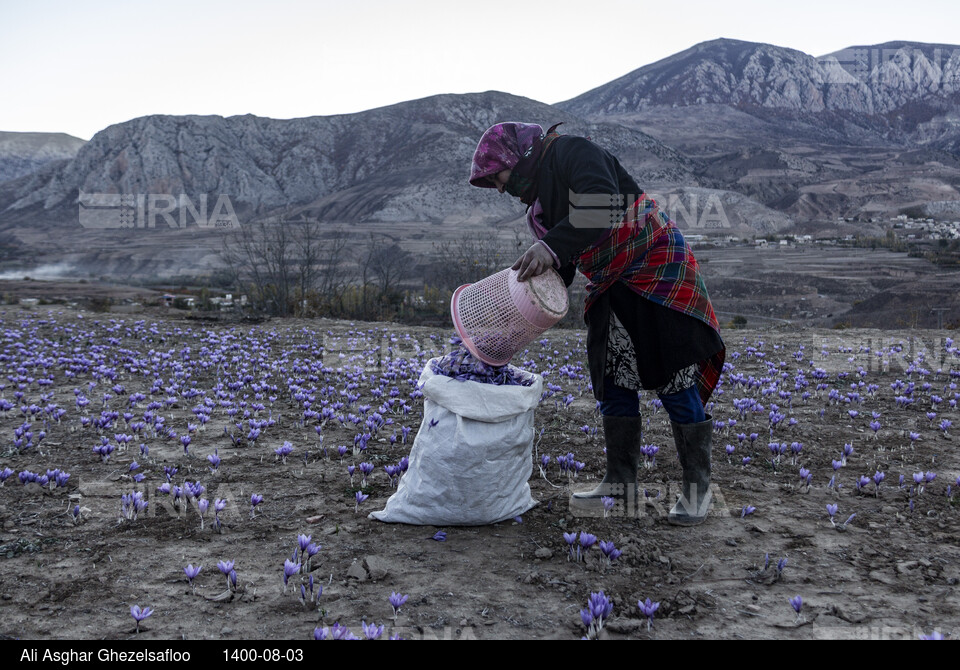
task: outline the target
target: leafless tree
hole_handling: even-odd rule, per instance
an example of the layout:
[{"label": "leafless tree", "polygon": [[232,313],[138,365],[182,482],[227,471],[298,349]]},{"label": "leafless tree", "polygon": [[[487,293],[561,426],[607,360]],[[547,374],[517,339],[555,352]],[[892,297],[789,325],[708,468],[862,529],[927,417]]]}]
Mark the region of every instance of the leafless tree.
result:
[{"label": "leafless tree", "polygon": [[455,240],[448,240],[434,244],[433,267],[429,281],[441,288],[452,290],[461,285],[474,282],[509,266],[520,255],[509,244],[497,236],[494,230],[489,232],[476,232],[462,236]]},{"label": "leafless tree", "polygon": [[275,220],[259,220],[225,238],[221,258],[240,283],[249,286],[250,300],[255,307],[283,317],[290,313],[292,289],[295,284],[295,267],[293,259],[293,242],[285,225]]},{"label": "leafless tree", "polygon": [[316,283],[315,288],[321,304],[324,311],[335,315],[342,315],[344,308],[343,302],[345,293],[351,281],[353,275],[349,266],[349,259],[346,252],[348,246],[346,233],[338,228],[324,233],[319,247],[315,272]]},{"label": "leafless tree", "polygon": [[246,286],[254,307],[281,316],[291,314],[305,315],[309,309],[335,314],[343,310],[343,297],[350,280],[345,253],[347,239],[342,229],[324,230],[324,224],[314,220],[261,220],[226,238],[221,256],[225,274],[233,279],[237,286]]},{"label": "leafless tree", "polygon": [[383,319],[385,306],[399,301],[401,295],[400,284],[410,273],[413,256],[387,235],[370,234],[365,246],[359,250],[357,257],[357,272],[360,285],[362,309],[365,318],[375,317]]}]

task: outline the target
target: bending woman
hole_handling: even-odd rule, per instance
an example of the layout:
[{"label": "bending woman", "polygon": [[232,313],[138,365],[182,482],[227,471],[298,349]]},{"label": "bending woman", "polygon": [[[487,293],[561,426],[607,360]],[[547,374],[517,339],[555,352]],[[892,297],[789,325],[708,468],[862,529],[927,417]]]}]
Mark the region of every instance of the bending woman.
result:
[{"label": "bending woman", "polygon": [[645,194],[612,154],[585,138],[558,134],[555,125],[545,133],[539,124],[499,123],[484,132],[474,155],[469,183],[517,196],[527,207],[527,224],[536,241],[513,265],[521,281],[555,267],[569,287],[577,269],[589,279],[584,317],[588,328],[587,353],[594,394],[600,403],[606,446],[606,473],[598,487],[571,496],[571,507],[596,507],[602,497],[619,497],[630,511],[637,509],[637,476],[641,455],[640,389],[655,390],[669,416],[683,474],[680,498],[669,513],[670,523],[692,526],[705,520],[711,504],[710,484],[713,420],[703,409],[717,384],[726,354],[717,321],[695,258],[675,224]]}]

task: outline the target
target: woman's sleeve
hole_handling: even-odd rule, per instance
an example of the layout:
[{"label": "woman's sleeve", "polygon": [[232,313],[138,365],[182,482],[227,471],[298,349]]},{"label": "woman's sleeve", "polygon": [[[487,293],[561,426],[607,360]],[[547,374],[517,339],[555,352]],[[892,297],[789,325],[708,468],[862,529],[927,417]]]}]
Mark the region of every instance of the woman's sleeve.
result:
[{"label": "woman's sleeve", "polygon": [[611,155],[585,138],[572,138],[567,143],[555,145],[557,152],[555,166],[560,180],[568,185],[570,202],[569,214],[546,233],[543,240],[556,255],[561,266],[571,263],[584,251],[598,240],[614,225],[620,222],[627,205],[625,195],[620,193],[615,162]]}]

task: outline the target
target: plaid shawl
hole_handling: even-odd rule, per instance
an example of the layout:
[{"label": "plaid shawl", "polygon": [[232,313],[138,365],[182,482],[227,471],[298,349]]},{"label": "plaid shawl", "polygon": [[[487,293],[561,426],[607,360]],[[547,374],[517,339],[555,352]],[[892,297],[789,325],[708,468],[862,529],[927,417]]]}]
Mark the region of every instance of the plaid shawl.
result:
[{"label": "plaid shawl", "polygon": [[[658,207],[655,201],[643,194],[626,213],[621,223],[581,255],[577,262],[578,268],[589,280],[585,310],[590,308],[598,296],[618,281],[626,284],[638,294],[656,303],[694,317],[719,332],[719,325],[696,260],[675,224]],[[696,383],[704,405],[717,385],[725,357],[725,348],[712,357],[700,362]]]}]

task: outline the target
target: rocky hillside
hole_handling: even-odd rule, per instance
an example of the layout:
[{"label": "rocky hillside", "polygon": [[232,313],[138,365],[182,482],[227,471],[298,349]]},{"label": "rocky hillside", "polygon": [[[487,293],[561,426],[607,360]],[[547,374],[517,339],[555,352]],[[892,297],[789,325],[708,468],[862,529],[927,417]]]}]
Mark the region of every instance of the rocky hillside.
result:
[{"label": "rocky hillside", "polygon": [[557,106],[583,116],[624,115],[655,107],[686,107],[717,104],[755,113],[762,119],[778,118],[768,112],[775,111],[780,118],[804,118],[824,132],[856,137],[854,129],[844,128],[844,122],[877,135],[901,136],[921,142],[960,132],[955,113],[960,105],[960,46],[897,42],[865,47],[852,47],[819,58],[791,49],[765,44],[721,39],[707,42],[637,70]]},{"label": "rocky hillside", "polygon": [[60,133],[0,132],[0,182],[11,180],[36,171],[51,162],[71,159],[75,157],[85,141],[72,136]]},{"label": "rocky hillside", "polygon": [[618,154],[643,182],[691,183],[690,160],[643,133],[614,124],[584,122],[575,115],[525,98],[491,92],[482,94],[437,96],[356,114],[283,120],[244,116],[226,118],[215,116],[150,116],[109,127],[92,138],[71,161],[51,171],[33,175],[0,189],[0,222],[20,219],[25,215],[75,217],[79,193],[153,193],[229,195],[236,210],[254,216],[289,210],[338,222],[373,221],[441,221],[448,217],[470,215],[490,221],[517,215],[515,203],[468,186],[469,163],[482,131],[500,120],[524,120],[548,125],[563,120],[566,133],[589,135]]},{"label": "rocky hillside", "polygon": [[867,113],[872,111],[868,87],[837,64],[823,63],[802,52],[777,46],[724,39],[700,43],[689,49],[635,71],[558,106],[581,115],[629,113],[646,107],[662,105],[682,107],[715,103],[736,106],[754,106],[810,112],[838,109]]},{"label": "rocky hillside", "polygon": [[798,51],[770,45],[722,39],[702,44],[635,71],[557,106],[590,119],[616,122],[645,132],[699,160],[696,175],[702,185],[737,191],[798,220],[885,217],[935,201],[960,200],[960,46],[895,42],[871,46],[857,46],[817,58]]}]

